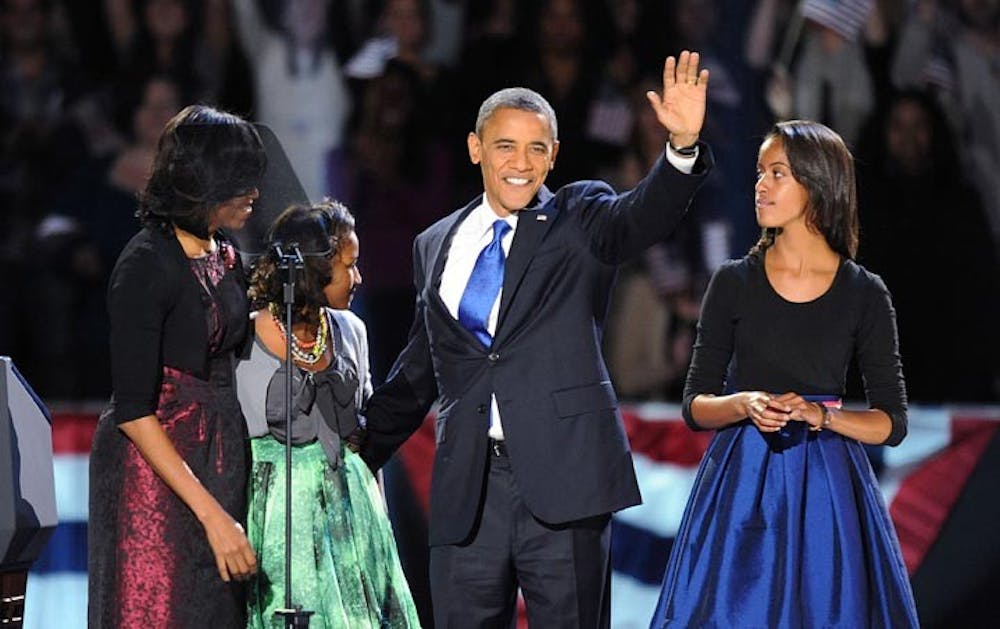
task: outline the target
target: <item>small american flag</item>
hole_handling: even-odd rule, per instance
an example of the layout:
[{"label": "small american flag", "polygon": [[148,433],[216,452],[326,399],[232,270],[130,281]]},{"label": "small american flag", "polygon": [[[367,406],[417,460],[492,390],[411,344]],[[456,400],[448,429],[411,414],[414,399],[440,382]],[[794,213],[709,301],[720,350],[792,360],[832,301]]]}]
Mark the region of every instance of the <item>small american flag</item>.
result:
[{"label": "small american flag", "polygon": [[803,17],[826,27],[836,32],[848,40],[854,40],[865,23],[874,5],[874,0],[804,0],[801,4],[801,13]]}]

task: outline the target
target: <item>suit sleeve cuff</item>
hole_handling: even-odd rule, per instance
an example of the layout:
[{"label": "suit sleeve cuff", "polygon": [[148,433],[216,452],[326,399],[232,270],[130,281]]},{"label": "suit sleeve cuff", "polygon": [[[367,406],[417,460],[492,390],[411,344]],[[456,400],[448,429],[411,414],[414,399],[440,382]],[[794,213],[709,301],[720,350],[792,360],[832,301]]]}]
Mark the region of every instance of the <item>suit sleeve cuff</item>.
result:
[{"label": "suit sleeve cuff", "polygon": [[695,164],[699,156],[701,147],[698,145],[695,146],[695,154],[689,157],[680,156],[670,149],[668,144],[664,149],[666,160],[675,168],[683,174],[692,174]]}]

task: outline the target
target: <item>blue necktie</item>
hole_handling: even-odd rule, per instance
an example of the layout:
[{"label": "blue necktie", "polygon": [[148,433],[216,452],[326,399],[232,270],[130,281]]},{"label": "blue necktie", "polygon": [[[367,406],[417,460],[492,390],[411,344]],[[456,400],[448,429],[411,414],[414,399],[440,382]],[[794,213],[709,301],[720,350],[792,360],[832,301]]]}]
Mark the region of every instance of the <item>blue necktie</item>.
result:
[{"label": "blue necktie", "polygon": [[479,254],[459,304],[458,313],[459,322],[479,339],[483,346],[488,348],[492,342],[492,337],[488,330],[488,320],[494,304],[503,284],[505,256],[501,242],[503,237],[512,228],[505,220],[496,220],[493,225],[493,239]]}]

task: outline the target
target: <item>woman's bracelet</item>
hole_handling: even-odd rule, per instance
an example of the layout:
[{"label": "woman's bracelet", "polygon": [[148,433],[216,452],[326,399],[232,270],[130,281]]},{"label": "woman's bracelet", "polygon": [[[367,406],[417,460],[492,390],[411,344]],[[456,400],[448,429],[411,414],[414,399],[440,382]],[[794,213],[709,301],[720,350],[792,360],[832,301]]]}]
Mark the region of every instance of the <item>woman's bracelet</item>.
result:
[{"label": "woman's bracelet", "polygon": [[826,405],[821,402],[813,402],[820,409],[822,416],[822,421],[820,425],[815,427],[816,430],[821,430],[827,428],[829,428],[832,422],[831,415],[829,409]]}]

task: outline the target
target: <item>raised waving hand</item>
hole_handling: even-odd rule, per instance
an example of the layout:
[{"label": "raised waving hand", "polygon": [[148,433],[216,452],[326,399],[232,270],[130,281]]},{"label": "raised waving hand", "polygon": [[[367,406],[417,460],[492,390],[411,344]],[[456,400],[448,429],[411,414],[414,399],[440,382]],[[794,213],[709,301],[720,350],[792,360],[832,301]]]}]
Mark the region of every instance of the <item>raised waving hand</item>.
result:
[{"label": "raised waving hand", "polygon": [[700,58],[699,52],[681,51],[678,59],[668,56],[664,66],[662,95],[650,90],[646,95],[660,123],[669,131],[671,144],[678,149],[693,145],[697,140],[703,125],[706,109],[706,98],[709,75],[708,69],[698,69]]}]

